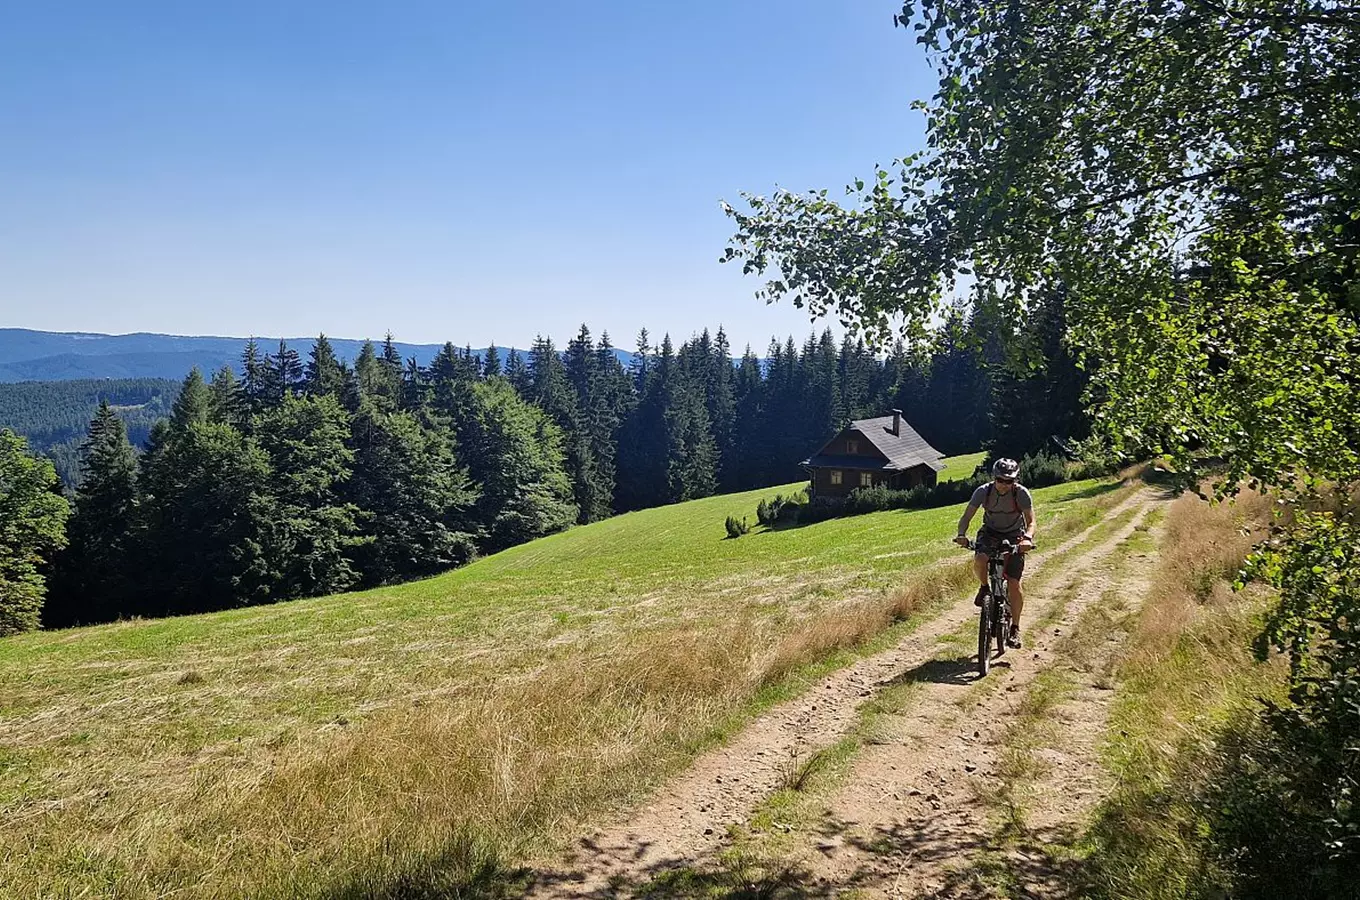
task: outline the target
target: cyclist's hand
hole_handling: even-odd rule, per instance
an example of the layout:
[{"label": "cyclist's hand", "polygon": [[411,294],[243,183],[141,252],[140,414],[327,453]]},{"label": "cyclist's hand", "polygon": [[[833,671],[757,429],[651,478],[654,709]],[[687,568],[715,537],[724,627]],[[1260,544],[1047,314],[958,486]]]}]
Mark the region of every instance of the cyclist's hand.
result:
[{"label": "cyclist's hand", "polygon": [[1033,549],[1035,545],[1032,539],[1024,538],[1017,545],[1017,551],[1023,554]]},{"label": "cyclist's hand", "polygon": [[962,547],[966,548],[969,542],[967,537],[960,535],[961,536],[956,536],[953,540],[954,543]]}]

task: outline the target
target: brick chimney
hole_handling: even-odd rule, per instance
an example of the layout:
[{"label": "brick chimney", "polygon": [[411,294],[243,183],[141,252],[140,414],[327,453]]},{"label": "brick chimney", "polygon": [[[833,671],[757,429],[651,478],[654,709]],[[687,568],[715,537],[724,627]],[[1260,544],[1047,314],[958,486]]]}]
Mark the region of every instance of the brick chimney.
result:
[{"label": "brick chimney", "polygon": [[898,409],[892,409],[893,417],[892,434],[895,436],[900,436],[900,430],[902,414],[902,410]]}]

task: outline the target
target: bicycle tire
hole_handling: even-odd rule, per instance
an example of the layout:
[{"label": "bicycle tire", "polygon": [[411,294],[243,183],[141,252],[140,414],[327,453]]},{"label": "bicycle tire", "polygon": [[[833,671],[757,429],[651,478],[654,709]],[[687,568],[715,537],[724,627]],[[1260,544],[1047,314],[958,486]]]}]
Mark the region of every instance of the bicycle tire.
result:
[{"label": "bicycle tire", "polygon": [[992,603],[989,597],[979,609],[978,638],[978,669],[980,676],[985,677],[988,673],[990,668],[991,634],[992,627],[990,614]]},{"label": "bicycle tire", "polygon": [[1008,586],[1004,580],[1001,585],[1002,590],[995,615],[994,631],[998,657],[1004,655],[1007,648],[1006,644],[1010,624]]}]

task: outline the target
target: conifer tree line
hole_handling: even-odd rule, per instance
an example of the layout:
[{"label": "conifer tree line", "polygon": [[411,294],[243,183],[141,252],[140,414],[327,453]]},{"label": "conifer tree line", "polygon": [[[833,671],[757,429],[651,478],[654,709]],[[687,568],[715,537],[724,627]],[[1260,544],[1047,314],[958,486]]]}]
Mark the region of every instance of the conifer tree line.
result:
[{"label": "conifer tree line", "polygon": [[[1061,348],[1061,303],[1056,301],[1016,336],[957,310],[941,325],[930,347],[913,352],[899,342],[881,354],[850,338],[837,342],[830,332],[770,343],[762,358],[749,347],[735,360],[724,331],[703,331],[677,347],[667,334],[656,345],[644,329],[625,367],[605,333],[597,340],[585,326],[561,348],[540,336],[526,353],[474,352],[447,344],[428,367],[401,358],[392,341],[365,344],[352,365],[339,359],[323,334],[305,360],[283,342],[270,352],[248,341],[238,370],[226,366],[206,380],[196,369],[184,381],[168,417],[154,425],[144,453],[134,450],[119,414],[101,404],[82,448],[82,475],[63,536],[67,546],[51,559],[43,621],[48,626],[195,612],[330,593],[426,576],[533,538],[620,512],[806,478],[799,464],[850,419],[880,415],[893,407],[945,454],[976,450],[1001,436],[1014,456],[1042,445],[1050,433],[1080,436],[1076,412],[1084,379]],[[1034,374],[1016,375],[1016,348],[1028,349]]]}]

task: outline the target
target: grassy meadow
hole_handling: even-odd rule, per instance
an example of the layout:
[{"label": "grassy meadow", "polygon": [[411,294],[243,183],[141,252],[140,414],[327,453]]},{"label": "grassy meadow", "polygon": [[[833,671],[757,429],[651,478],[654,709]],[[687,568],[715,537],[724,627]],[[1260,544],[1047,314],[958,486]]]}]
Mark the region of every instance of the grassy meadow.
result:
[{"label": "grassy meadow", "polygon": [[[801,687],[810,667],[825,666],[939,596],[956,594],[966,581],[964,557],[948,542],[961,508],[885,512],[724,539],[725,516],[753,516],[757,502],[796,484],[632,513],[522,545],[438,577],[394,587],[212,614],[21,635],[0,641],[0,896],[413,896],[490,879],[502,862],[541,851],[591,812],[627,801],[768,703]],[[1085,481],[1036,491],[1042,530],[1074,528],[1100,514],[1091,500],[1108,486]],[[953,460],[947,474],[971,472],[973,456]]]}]

